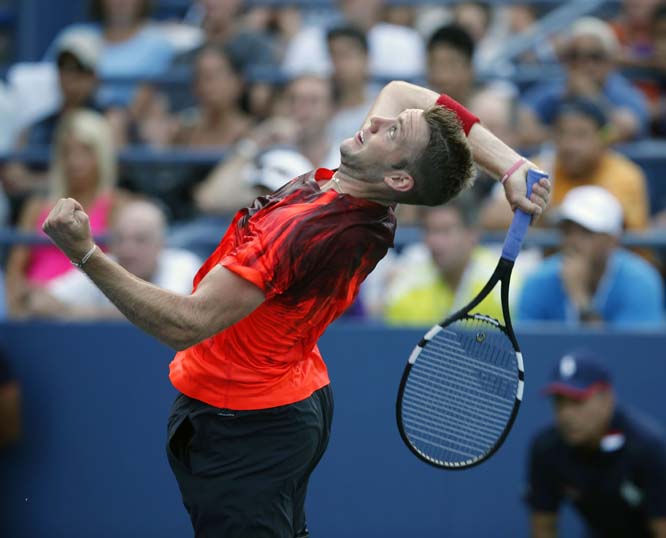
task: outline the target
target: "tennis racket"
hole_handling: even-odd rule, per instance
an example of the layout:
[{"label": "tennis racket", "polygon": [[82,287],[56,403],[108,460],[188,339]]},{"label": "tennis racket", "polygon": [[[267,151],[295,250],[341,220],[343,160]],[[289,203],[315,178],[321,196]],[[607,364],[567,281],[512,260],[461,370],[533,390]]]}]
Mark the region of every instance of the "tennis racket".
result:
[{"label": "tennis racket", "polygon": [[[438,468],[457,470],[475,466],[491,457],[504,442],[516,418],[523,395],[524,385],[523,359],[511,323],[509,308],[509,285],[512,270],[531,219],[530,215],[517,209],[503,246],[501,257],[494,272],[485,286],[469,304],[429,330],[411,353],[401,380],[396,406],[397,423],[403,441],[418,458]],[[504,325],[492,317],[471,311],[496,287],[501,282],[501,301]],[[529,198],[533,185],[547,174],[531,169],[527,175],[527,195]]]}]

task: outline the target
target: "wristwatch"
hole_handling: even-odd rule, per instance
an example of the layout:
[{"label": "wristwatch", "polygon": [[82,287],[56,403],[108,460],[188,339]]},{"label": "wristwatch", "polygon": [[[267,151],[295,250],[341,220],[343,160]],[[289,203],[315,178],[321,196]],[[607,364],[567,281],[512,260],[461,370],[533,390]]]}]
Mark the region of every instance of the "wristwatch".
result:
[{"label": "wristwatch", "polygon": [[592,303],[590,303],[578,309],[579,317],[581,321],[585,321],[596,320],[600,318],[600,316],[598,312]]}]

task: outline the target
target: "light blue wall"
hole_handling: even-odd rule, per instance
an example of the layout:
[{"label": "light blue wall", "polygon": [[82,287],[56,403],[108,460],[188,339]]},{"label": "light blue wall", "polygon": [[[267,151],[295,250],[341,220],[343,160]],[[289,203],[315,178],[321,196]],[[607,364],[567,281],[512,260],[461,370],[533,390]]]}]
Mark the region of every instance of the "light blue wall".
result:
[{"label": "light blue wall", "polygon": [[[24,389],[25,435],[19,446],[0,454],[0,535],[15,538],[126,538],[139,537],[180,538],[192,534],[163,450],[166,416],[175,393],[166,379],[172,352],[126,324],[92,325],[12,324],[0,326],[0,332]],[[526,512],[521,501],[526,448],[530,436],[550,419],[550,408],[538,391],[557,356],[573,347],[588,346],[603,352],[614,375],[620,399],[639,406],[666,423],[666,409],[663,396],[666,335],[519,334],[526,360],[526,397],[513,432],[500,452],[490,461],[470,471],[441,472],[416,460],[401,442],[395,426],[394,411],[395,394],[406,357],[422,334],[418,331],[374,329],[340,324],[329,329],[321,344],[332,378],[337,403],[331,446],[311,482],[307,513],[314,538],[368,537],[389,538],[424,537],[527,537]],[[568,519],[564,536],[573,536],[576,526]]]}]

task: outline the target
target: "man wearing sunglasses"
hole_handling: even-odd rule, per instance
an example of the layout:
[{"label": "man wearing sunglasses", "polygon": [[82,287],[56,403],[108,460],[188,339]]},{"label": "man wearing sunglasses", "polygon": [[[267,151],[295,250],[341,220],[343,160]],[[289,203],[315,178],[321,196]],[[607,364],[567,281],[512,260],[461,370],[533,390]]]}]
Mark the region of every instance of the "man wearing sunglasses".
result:
[{"label": "man wearing sunglasses", "polygon": [[548,138],[560,101],[574,97],[595,100],[610,111],[609,142],[616,142],[634,139],[645,133],[648,119],[647,105],[641,92],[616,70],[616,61],[619,55],[619,44],[610,26],[600,19],[585,17],[575,22],[561,56],[565,77],[560,81],[547,81],[536,86],[525,95],[521,112],[521,122],[524,130],[524,145],[539,144]]}]

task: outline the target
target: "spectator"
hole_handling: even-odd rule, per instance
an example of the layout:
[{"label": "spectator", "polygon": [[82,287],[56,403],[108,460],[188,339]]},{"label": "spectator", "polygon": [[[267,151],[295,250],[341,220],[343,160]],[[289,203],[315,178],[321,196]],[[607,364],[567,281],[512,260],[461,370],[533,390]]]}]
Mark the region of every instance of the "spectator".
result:
[{"label": "spectator", "polygon": [[0,354],[0,449],[16,442],[20,439],[22,426],[21,413],[21,392],[19,384],[11,372],[9,364],[6,358]]},{"label": "spectator", "polygon": [[235,147],[231,158],[222,161],[194,190],[194,199],[198,209],[203,212],[217,214],[236,210],[238,201],[245,200],[248,193],[242,182],[248,180],[247,175],[252,169],[252,162],[262,152],[277,145],[295,148],[300,154],[316,168],[323,167],[336,168],[340,163],[339,147],[332,142],[328,130],[333,108],[332,88],[328,80],[315,76],[303,76],[290,81],[285,89],[282,101],[276,115],[252,129],[247,138],[240,141]]},{"label": "spectator", "polygon": [[662,4],[654,12],[651,19],[652,53],[647,62],[648,69],[644,71],[648,76],[644,78],[637,76],[634,82],[644,93],[649,102],[651,126],[651,136],[661,138],[666,138],[666,5]]},{"label": "spectator", "polygon": [[312,163],[294,148],[286,146],[274,146],[256,153],[257,143],[245,141],[250,145],[239,144],[233,153],[219,165],[215,173],[195,189],[195,201],[200,215],[195,219],[172,230],[171,239],[175,244],[186,245],[202,257],[207,257],[217,245],[220,227],[228,225],[233,214],[240,207],[249,206],[256,197],[271,193],[293,178],[313,168]]},{"label": "spectator", "polygon": [[[29,126],[21,134],[17,142],[17,149],[45,149],[51,146],[57,125],[66,114],[79,108],[99,110],[95,102],[95,94],[98,84],[96,68],[100,50],[98,40],[86,34],[71,34],[63,37],[58,44],[57,60],[59,87],[62,99],[58,109]],[[14,203],[13,213],[18,213],[23,201],[34,191],[42,187],[45,181],[44,166],[29,166],[14,160],[7,163],[3,168],[3,182]]]},{"label": "spectator", "polygon": [[197,106],[182,113],[179,131],[174,139],[177,144],[192,147],[222,147],[233,144],[245,135],[250,127],[250,120],[240,108],[240,100],[243,84],[240,74],[235,68],[222,47],[210,45],[201,49],[197,57],[194,78],[194,84]]},{"label": "spectator", "polygon": [[295,149],[276,147],[263,152],[253,159],[249,160],[250,155],[237,152],[222,164],[214,181],[202,184],[197,190],[196,199],[199,210],[207,214],[223,214],[231,215],[241,207],[249,206],[256,197],[276,190],[289,180],[313,168],[312,163]]},{"label": "spectator", "polygon": [[[120,201],[120,194],[115,190],[116,180],[116,157],[113,145],[111,129],[108,123],[103,117],[92,111],[79,110],[72,113],[59,125],[54,146],[54,155],[49,174],[49,196],[35,195],[26,203],[20,218],[19,228],[23,231],[43,233],[40,228],[56,200],[62,197],[75,197],[89,213],[93,233],[97,236],[106,232],[111,213]],[[41,244],[30,247],[25,245],[14,246],[10,253],[7,268],[7,282],[8,304],[11,316],[20,316],[24,311],[26,297],[30,287],[44,285],[52,279],[72,269],[72,264],[57,248],[49,244]]]},{"label": "spectator", "polygon": [[[572,98],[561,102],[555,114],[554,131],[554,154],[535,159],[539,166],[549,172],[553,180],[552,206],[548,211],[553,212],[572,188],[584,185],[596,185],[610,191],[622,205],[625,227],[630,230],[642,230],[648,226],[649,208],[646,179],[641,169],[627,158],[611,150],[608,146],[608,120],[605,111],[593,100],[582,98]],[[502,230],[511,222],[512,212],[506,203],[496,195],[483,210],[482,222],[485,227]]]},{"label": "spectator", "polygon": [[427,46],[427,77],[429,88],[439,93],[445,93],[459,102],[467,105],[473,93],[475,77],[473,63],[475,43],[473,39],[466,29],[456,24],[450,24],[442,27],[435,31],[428,41]]},{"label": "spectator", "polygon": [[650,264],[636,255],[618,247],[618,239],[622,232],[622,207],[612,194],[598,186],[583,186],[571,190],[564,198],[559,210],[560,228],[562,235],[561,253],[549,258],[525,281],[519,303],[518,318],[523,321],[544,321],[565,322],[572,325],[607,325],[615,327],[658,326],[663,323],[663,286],[660,276]]},{"label": "spectator", "polygon": [[584,522],[589,536],[666,537],[666,442],[663,432],[652,419],[624,409],[617,404],[609,373],[602,363],[601,357],[589,351],[577,351],[563,356],[553,372],[545,391],[553,400],[555,423],[536,435],[530,446],[527,499],[531,512],[531,537],[536,538],[553,538],[557,537],[558,511],[563,501],[570,500]]},{"label": "spectator", "polygon": [[327,35],[328,50],[330,55],[333,67],[332,80],[335,94],[336,110],[330,123],[330,131],[333,142],[337,146],[362,124],[378,92],[377,88],[369,82],[368,63],[368,44],[364,33],[353,27],[348,26],[331,29]]},{"label": "spectator", "polygon": [[646,102],[641,92],[635,88],[617,71],[614,60],[618,52],[618,45],[616,37],[608,25],[599,19],[584,17],[574,22],[564,53],[565,80],[559,84],[549,81],[538,85],[527,93],[524,98],[521,118],[525,144],[539,143],[547,139],[559,105],[562,100],[573,97],[584,97],[602,103],[610,109],[610,116],[608,137],[609,143],[634,139],[646,133],[648,114]]},{"label": "spectator", "polygon": [[199,4],[203,9],[203,17],[201,24],[204,34],[204,40],[200,46],[180,54],[174,58],[174,68],[192,68],[202,49],[212,45],[219,48],[224,48],[229,57],[231,63],[236,66],[239,72],[243,73],[250,67],[259,65],[266,66],[272,66],[277,64],[276,52],[269,36],[255,24],[246,24],[242,17],[243,0],[200,0]]},{"label": "spectator", "polygon": [[[387,78],[421,78],[424,73],[425,63],[424,44],[419,34],[414,29],[380,22],[384,0],[338,0],[341,13],[341,20],[333,20],[330,25],[353,24],[366,33],[369,45],[369,69],[372,77]],[[289,76],[315,73],[322,76],[328,76],[331,72],[331,64],[326,48],[326,38],[327,28],[319,26],[309,26],[301,30],[288,45],[282,67]]]},{"label": "spectator", "polygon": [[[115,260],[130,273],[159,287],[181,294],[190,294],[192,287],[192,281],[202,262],[195,255],[185,250],[165,248],[167,226],[164,213],[158,205],[146,200],[135,200],[127,203],[115,214],[110,233],[110,251]],[[121,314],[82,271],[70,271],[50,281],[45,288],[34,288],[27,299],[29,314],[33,316],[73,320],[77,319],[84,320],[106,318],[122,318]]]},{"label": "spectator", "polygon": [[84,108],[101,111],[95,102],[95,94],[97,90],[99,81],[96,74],[99,57],[101,51],[99,41],[91,36],[80,33],[65,34],[57,44],[57,52],[56,61],[58,69],[58,78],[62,101],[59,109],[32,125],[22,134],[19,145],[33,147],[49,147],[53,140],[55,131],[60,120],[67,113],[80,108]]},{"label": "spectator", "polygon": [[[63,30],[57,37],[46,56],[51,59],[59,46],[60,41],[74,34],[84,34],[100,40],[102,49],[97,72],[102,79],[122,78],[140,80],[163,74],[170,64],[173,54],[172,48],[168,41],[155,26],[150,23],[149,15],[151,8],[151,0],[91,0],[91,13],[95,23],[74,25]],[[117,81],[103,81],[97,95],[97,104],[104,109],[112,107],[127,107],[133,102],[138,85],[134,82]]]},{"label": "spectator", "polygon": [[[425,326],[434,324],[465,305],[482,289],[497,264],[497,256],[479,245],[479,232],[475,199],[463,195],[443,206],[423,209],[424,243],[407,247],[396,263],[393,275],[385,291],[384,319],[392,324]],[[481,302],[479,310],[498,319],[503,319],[499,289]],[[513,291],[520,287],[512,276]]]},{"label": "spectator", "polygon": [[620,44],[620,60],[622,64],[630,66],[643,65],[651,57],[653,48],[652,35],[652,25],[654,12],[663,0],[623,0],[620,14],[611,24]]}]

